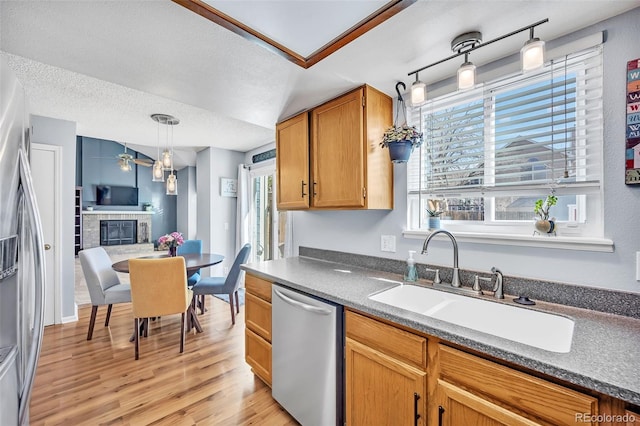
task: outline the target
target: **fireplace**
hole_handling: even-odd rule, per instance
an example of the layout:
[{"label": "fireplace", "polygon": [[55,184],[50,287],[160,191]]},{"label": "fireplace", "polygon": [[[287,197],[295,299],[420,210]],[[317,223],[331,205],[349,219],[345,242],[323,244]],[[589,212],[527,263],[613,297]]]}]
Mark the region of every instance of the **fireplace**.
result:
[{"label": "fireplace", "polygon": [[115,245],[124,245],[137,243],[137,220],[100,220],[100,245],[104,245],[108,246]]}]

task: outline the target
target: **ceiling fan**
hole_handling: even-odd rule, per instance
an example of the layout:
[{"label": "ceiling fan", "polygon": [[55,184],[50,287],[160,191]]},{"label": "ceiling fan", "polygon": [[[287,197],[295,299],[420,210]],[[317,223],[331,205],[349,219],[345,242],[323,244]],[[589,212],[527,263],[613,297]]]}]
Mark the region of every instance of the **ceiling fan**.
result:
[{"label": "ceiling fan", "polygon": [[121,170],[126,171],[130,171],[131,167],[130,163],[132,162],[135,164],[147,167],[151,167],[153,165],[153,161],[149,159],[141,159],[135,158],[127,152],[127,146],[125,142],[124,147],[124,152],[117,155],[118,164]]}]

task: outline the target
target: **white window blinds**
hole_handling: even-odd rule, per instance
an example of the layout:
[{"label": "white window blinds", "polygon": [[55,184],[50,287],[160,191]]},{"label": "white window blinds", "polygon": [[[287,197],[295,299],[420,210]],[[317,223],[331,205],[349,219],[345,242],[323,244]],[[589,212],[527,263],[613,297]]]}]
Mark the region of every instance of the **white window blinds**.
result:
[{"label": "white window blinds", "polygon": [[408,194],[426,194],[437,196],[496,193],[519,194],[551,187],[561,193],[583,193],[599,189],[602,173],[603,114],[602,109],[602,47],[598,47],[572,54],[550,62],[542,71],[503,79],[488,83],[473,91],[456,93],[435,99],[420,108],[411,111],[411,121],[424,131],[425,140],[419,152],[414,152],[408,166]]}]

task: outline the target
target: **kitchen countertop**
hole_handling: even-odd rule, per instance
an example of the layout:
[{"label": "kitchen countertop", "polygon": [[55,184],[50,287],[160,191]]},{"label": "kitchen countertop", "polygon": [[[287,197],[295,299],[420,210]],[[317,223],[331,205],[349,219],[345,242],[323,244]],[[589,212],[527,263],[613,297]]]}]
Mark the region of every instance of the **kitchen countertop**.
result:
[{"label": "kitchen countertop", "polygon": [[[242,269],[255,275],[301,291],[411,328],[424,333],[553,377],[580,386],[635,404],[640,406],[640,320],[633,318],[543,302],[537,302],[535,309],[567,316],[575,321],[572,345],[569,353],[555,353],[466,328],[369,299],[368,296],[402,284],[402,277],[396,274],[306,257],[294,257],[285,259],[241,265]],[[522,307],[511,301],[513,297],[505,296],[504,303]],[[430,281],[420,280],[415,284],[430,287]],[[491,296],[481,296],[485,299],[495,301]]]}]

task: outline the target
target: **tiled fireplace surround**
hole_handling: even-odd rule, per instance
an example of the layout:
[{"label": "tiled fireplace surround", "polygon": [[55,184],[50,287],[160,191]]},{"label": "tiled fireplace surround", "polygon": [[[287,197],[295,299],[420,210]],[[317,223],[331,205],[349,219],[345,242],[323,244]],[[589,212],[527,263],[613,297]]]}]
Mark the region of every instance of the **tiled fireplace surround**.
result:
[{"label": "tiled fireplace surround", "polygon": [[151,226],[151,220],[153,212],[143,211],[82,211],[82,240],[84,249],[100,246],[100,220],[137,220],[137,244],[149,244],[153,247],[151,240],[152,231]]}]

